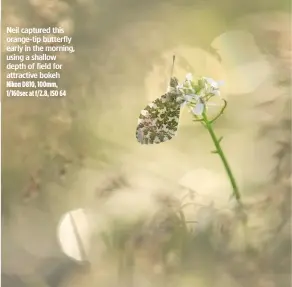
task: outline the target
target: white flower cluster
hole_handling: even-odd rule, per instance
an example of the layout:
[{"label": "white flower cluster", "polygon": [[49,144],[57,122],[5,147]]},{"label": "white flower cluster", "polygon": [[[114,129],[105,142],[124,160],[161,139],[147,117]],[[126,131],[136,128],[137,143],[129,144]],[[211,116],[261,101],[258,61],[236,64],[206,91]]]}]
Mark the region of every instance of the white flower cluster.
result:
[{"label": "white flower cluster", "polygon": [[182,106],[186,106],[190,107],[192,113],[197,116],[201,116],[206,108],[206,104],[211,97],[215,96],[220,96],[220,92],[219,87],[223,84],[222,80],[217,82],[211,78],[203,77],[198,79],[197,85],[193,80],[193,77],[191,73],[187,73],[185,81],[181,84],[178,84],[176,88],[182,94],[183,100]]}]

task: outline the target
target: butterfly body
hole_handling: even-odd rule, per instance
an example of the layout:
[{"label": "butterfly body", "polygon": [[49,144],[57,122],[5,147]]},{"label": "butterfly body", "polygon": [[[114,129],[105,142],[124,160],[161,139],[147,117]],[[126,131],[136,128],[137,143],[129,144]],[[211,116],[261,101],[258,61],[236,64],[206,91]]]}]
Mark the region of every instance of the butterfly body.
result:
[{"label": "butterfly body", "polygon": [[172,139],[176,134],[178,127],[180,114],[181,104],[180,93],[177,89],[178,81],[175,77],[172,77],[170,81],[168,92],[155,100],[146,106],[141,112],[139,116],[137,129],[136,130],[136,137],[139,143],[144,144],[157,144]]}]

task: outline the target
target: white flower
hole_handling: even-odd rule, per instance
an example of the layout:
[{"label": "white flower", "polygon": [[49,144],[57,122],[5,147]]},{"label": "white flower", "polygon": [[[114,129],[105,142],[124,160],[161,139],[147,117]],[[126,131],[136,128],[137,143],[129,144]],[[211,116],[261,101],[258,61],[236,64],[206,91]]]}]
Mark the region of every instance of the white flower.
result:
[{"label": "white flower", "polygon": [[185,87],[184,86],[181,82],[181,84],[178,84],[176,87],[176,89],[181,90]]},{"label": "white flower", "polygon": [[205,108],[205,104],[203,102],[199,101],[198,101],[194,108],[192,108],[192,112],[194,115],[201,116],[203,113]]},{"label": "white flower", "polygon": [[186,80],[189,81],[193,81],[193,77],[191,73],[187,73],[189,74],[186,74]]},{"label": "white flower", "polygon": [[[177,100],[182,102],[181,107],[188,106],[190,110],[190,112],[197,116],[201,116],[208,107],[209,104],[212,106],[212,103],[208,103],[208,102],[212,96],[220,96],[220,92],[219,88],[224,83],[221,81],[216,81],[211,78],[203,77],[201,79],[203,82],[203,88],[202,85],[193,87],[193,77],[191,73],[186,74],[186,79],[184,83],[178,85],[177,88],[183,95]],[[196,87],[199,87],[199,91],[195,92]],[[216,106],[218,104],[214,104]]]},{"label": "white flower", "polygon": [[218,81],[218,82],[211,78],[203,77],[203,79],[205,82],[205,93],[207,94],[211,94],[216,96],[220,96],[220,92],[219,89],[223,84],[225,82],[221,81]]},{"label": "white flower", "polygon": [[[177,85],[176,89],[181,93],[184,101],[187,100],[185,101],[190,101],[192,97],[192,93],[193,95],[195,92],[195,91],[192,86],[191,83],[192,82],[186,82],[186,81],[182,83]],[[188,97],[189,96],[191,97]]]},{"label": "white flower", "polygon": [[191,112],[195,115],[202,115],[202,112],[203,114],[205,108],[205,104],[202,101],[200,96],[195,94],[190,94],[186,95],[183,95],[183,102],[181,106],[182,107],[186,106],[187,105],[191,106]]},{"label": "white flower", "polygon": [[203,77],[203,78],[211,87],[215,89],[220,89],[218,88],[224,84],[224,81],[220,81],[216,82],[215,80],[211,78]]},{"label": "white flower", "polygon": [[184,94],[182,100],[183,98],[183,102],[181,106],[183,107],[187,105],[198,101],[200,97],[198,95],[194,94]]}]

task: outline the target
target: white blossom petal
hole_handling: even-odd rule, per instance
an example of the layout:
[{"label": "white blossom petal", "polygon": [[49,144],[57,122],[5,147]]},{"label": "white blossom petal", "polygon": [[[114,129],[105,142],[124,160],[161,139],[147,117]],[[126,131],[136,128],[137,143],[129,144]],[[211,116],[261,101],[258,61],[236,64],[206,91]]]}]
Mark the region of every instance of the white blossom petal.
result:
[{"label": "white blossom petal", "polygon": [[176,88],[179,89],[183,89],[184,85],[183,87],[183,84],[178,84]]},{"label": "white blossom petal", "polygon": [[191,73],[188,73],[186,76],[186,80],[189,81],[193,81],[193,77]]},{"label": "white blossom petal", "polygon": [[217,88],[218,85],[216,81],[211,78],[204,77],[204,79],[211,87],[216,88]]},{"label": "white blossom petal", "polygon": [[224,81],[218,81],[218,82],[211,78],[204,77],[204,79],[208,85],[209,84],[213,89],[220,89],[218,88],[224,84]]},{"label": "white blossom petal", "polygon": [[200,114],[201,116],[204,111],[205,105],[202,103],[200,102],[196,104],[196,105],[192,110],[193,114],[197,115],[199,116]]},{"label": "white blossom petal", "polygon": [[195,100],[197,101],[201,98],[197,95],[195,94],[188,94],[184,96],[185,100],[185,101],[190,102],[194,99]]},{"label": "white blossom petal", "polygon": [[193,98],[193,96],[191,95],[186,95],[185,94],[184,99],[186,102],[190,102]]}]

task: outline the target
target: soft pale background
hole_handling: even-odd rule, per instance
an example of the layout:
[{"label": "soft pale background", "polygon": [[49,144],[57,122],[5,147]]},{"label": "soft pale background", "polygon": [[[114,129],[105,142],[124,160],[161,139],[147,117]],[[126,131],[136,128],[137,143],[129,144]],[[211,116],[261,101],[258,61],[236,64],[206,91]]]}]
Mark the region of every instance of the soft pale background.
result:
[{"label": "soft pale background", "polygon": [[[68,34],[73,36],[76,52],[73,56],[58,55],[65,66],[61,85],[68,90],[66,99],[16,99],[3,97],[2,156],[2,233],[2,266],[4,274],[16,274],[32,286],[46,286],[41,274],[50,272],[58,263],[44,263],[52,259],[63,258],[56,236],[60,218],[66,211],[84,207],[88,211],[90,224],[98,231],[106,230],[111,219],[121,218],[132,223],[142,218],[148,221],[160,207],[157,197],[169,195],[180,198],[186,188],[196,191],[196,208],[187,208],[186,215],[199,223],[194,227],[199,231],[212,224],[215,229],[211,239],[214,249],[220,250],[224,241],[216,229],[232,225],[232,236],[223,248],[236,253],[232,260],[226,255],[219,264],[208,257],[208,250],[199,255],[203,262],[193,274],[182,276],[177,286],[284,286],[289,280],[290,261],[278,251],[264,251],[264,246],[278,246],[289,237],[290,197],[289,189],[290,167],[290,127],[289,84],[281,87],[278,82],[289,79],[291,65],[290,16],[285,10],[285,4],[277,1],[224,1],[192,4],[192,1],[77,1],[70,5],[65,1],[3,1],[2,6],[3,13],[2,31],[5,38],[5,26],[63,26]],[[183,112],[178,137],[162,145],[139,146],[134,138],[138,112],[149,102],[164,92],[169,74],[171,58],[176,53],[175,75],[182,80],[187,71],[225,81],[222,93],[229,103],[226,113],[215,127],[218,134],[224,136],[223,145],[249,210],[248,239],[244,238],[241,227],[233,223],[232,203],[228,202],[230,187],[219,159],[210,153],[212,146],[209,138],[200,125],[193,125],[187,112]],[[116,267],[100,259],[104,244],[95,239],[90,256],[94,271],[75,271],[60,286],[116,286],[109,282]],[[134,286],[162,286],[146,284],[160,269],[153,263],[142,275],[138,266]],[[284,262],[280,270],[258,268],[259,262],[276,260],[273,256]],[[246,245],[254,247],[259,254],[256,260],[248,260],[239,256]],[[235,262],[243,269],[241,278],[230,266]],[[2,63],[2,82],[5,78],[5,67]],[[283,142],[286,149],[282,150],[277,141]],[[290,254],[289,245],[281,253]],[[106,199],[100,199],[100,193],[105,194]],[[280,149],[283,153],[275,158]],[[275,180],[277,168],[279,174]]]}]

